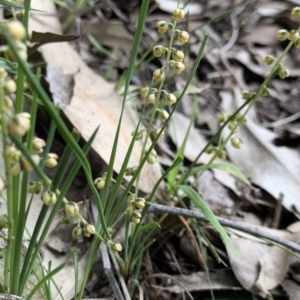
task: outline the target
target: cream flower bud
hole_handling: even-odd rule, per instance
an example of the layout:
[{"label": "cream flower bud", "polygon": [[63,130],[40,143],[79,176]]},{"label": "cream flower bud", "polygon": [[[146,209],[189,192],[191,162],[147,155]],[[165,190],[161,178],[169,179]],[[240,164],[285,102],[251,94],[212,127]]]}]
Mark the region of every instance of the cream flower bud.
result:
[{"label": "cream flower bud", "polygon": [[175,95],[170,93],[171,94],[166,94],[165,98],[164,99],[165,104],[169,106],[172,105],[177,102],[177,99]]},{"label": "cream flower bud", "polygon": [[184,58],[184,54],[183,51],[179,50],[174,50],[172,53],[172,59],[177,62],[182,62]]},{"label": "cream flower bud", "polygon": [[26,31],[23,25],[20,21],[14,20],[15,21],[10,21],[5,24],[7,29],[11,35],[13,39],[18,40],[18,39],[22,39],[26,37]]},{"label": "cream flower bud", "polygon": [[53,168],[57,166],[58,162],[57,163],[58,157],[58,155],[54,153],[48,153],[46,158],[45,161],[45,166],[49,168]]},{"label": "cream flower bud", "polygon": [[177,21],[184,19],[185,15],[184,10],[180,8],[177,8],[173,11],[172,15],[173,19]]},{"label": "cream flower bud", "polygon": [[[15,41],[15,45],[17,49],[17,52],[21,59],[26,60],[27,60],[27,45],[20,41]],[[15,55],[10,48],[7,52],[7,54],[12,61],[17,61],[17,57]]]},{"label": "cream flower bud", "polygon": [[291,12],[291,16],[294,18],[299,18],[300,16],[300,7],[294,7]]},{"label": "cream flower bud", "polygon": [[15,93],[17,89],[17,86],[15,81],[11,79],[10,79],[8,80],[7,80],[4,87],[7,94]]},{"label": "cream flower bud", "polygon": [[77,213],[79,212],[79,208],[77,204],[78,203],[73,202],[69,202],[65,204],[64,211],[67,216],[72,217]]},{"label": "cream flower bud", "polygon": [[299,37],[299,32],[296,30],[290,30],[288,36],[288,40],[294,41],[295,42]]},{"label": "cream flower bud", "polygon": [[211,145],[209,145],[205,150],[204,152],[208,154],[209,154],[213,153],[214,149],[215,148]]},{"label": "cream flower bud", "polygon": [[102,189],[105,185],[105,179],[101,177],[98,178],[97,177],[94,181],[94,183],[95,187],[99,190]]},{"label": "cream flower bud", "polygon": [[231,121],[230,123],[229,121],[228,127],[232,132],[237,130],[238,126],[238,125],[235,121]]},{"label": "cream flower bud", "polygon": [[88,224],[85,228],[86,232],[92,235],[94,235],[96,231],[94,225],[90,224]]},{"label": "cream flower bud", "polygon": [[17,161],[11,161],[10,166],[10,171],[12,176],[18,176],[16,175],[20,174],[21,170],[21,166],[19,162]]},{"label": "cream flower bud", "polygon": [[6,108],[10,108],[13,107],[13,103],[12,99],[7,96],[5,96],[4,99],[4,103]]},{"label": "cream flower bud", "polygon": [[219,122],[222,123],[226,122],[227,120],[227,119],[226,115],[222,114],[219,114],[218,117],[217,116]]},{"label": "cream flower bud", "polygon": [[145,207],[146,202],[144,198],[139,197],[135,199],[134,204],[136,209],[141,209]]},{"label": "cream flower bud", "polygon": [[156,163],[157,159],[157,156],[155,151],[152,151],[147,158],[147,162],[152,165]]},{"label": "cream flower bud", "polygon": [[10,159],[14,161],[19,161],[19,160],[21,156],[21,152],[18,150],[17,149],[15,146],[9,146],[8,149],[8,154]]},{"label": "cream flower bud", "polygon": [[[23,155],[22,155],[20,159],[20,162],[23,170],[30,171],[34,170],[32,165],[27,158]],[[40,158],[38,154],[32,154],[31,157],[35,164],[38,165],[39,165],[40,161]]]},{"label": "cream flower bud", "polygon": [[261,95],[264,96],[268,96],[269,94],[269,89],[265,86],[264,85]]},{"label": "cream flower bud", "polygon": [[242,142],[238,137],[235,137],[231,138],[231,144],[234,148],[239,149],[242,147]]},{"label": "cream flower bud", "polygon": [[187,42],[189,40],[189,36],[188,32],[184,31],[180,31],[178,34],[177,41],[178,39],[179,43],[183,44]]},{"label": "cream flower bud", "polygon": [[168,23],[165,21],[158,21],[156,24],[157,31],[160,33],[165,33],[168,29]]},{"label": "cream flower bud", "polygon": [[140,95],[144,98],[146,98],[150,92],[150,88],[149,87],[145,87],[140,90]]},{"label": "cream flower bud", "polygon": [[111,245],[111,249],[112,251],[121,252],[122,250],[122,245],[119,243],[115,243]]},{"label": "cream flower bud", "polygon": [[157,119],[161,121],[161,122],[165,122],[169,117],[169,113],[165,110],[163,110],[157,109],[156,114]]},{"label": "cream flower bud", "polygon": [[4,79],[5,78],[6,78],[8,74],[6,70],[2,67],[0,69],[0,78]]},{"label": "cream flower bud", "polygon": [[280,29],[282,30],[278,30],[277,33],[277,40],[281,41],[285,41],[288,37],[289,36],[289,32],[285,29]]},{"label": "cream flower bud", "polygon": [[39,182],[32,181],[29,183],[28,192],[28,193],[33,194],[40,194],[43,190],[43,186],[42,182],[38,181]]},{"label": "cream flower bud", "polygon": [[164,54],[166,50],[164,49],[166,48],[160,45],[158,45],[154,47],[153,50],[153,55],[156,57],[162,57]]},{"label": "cream flower bud", "polygon": [[181,62],[175,62],[173,65],[172,69],[175,74],[181,74],[181,72],[185,70],[185,65]]},{"label": "cream flower bud", "polygon": [[155,102],[156,97],[154,93],[149,94],[145,99],[145,102],[149,104]]},{"label": "cream flower bud", "polygon": [[46,142],[42,139],[35,137],[32,142],[32,151],[37,154],[39,154],[43,152],[43,148],[46,146]]},{"label": "cream flower bud", "polygon": [[41,198],[44,204],[48,206],[50,205],[54,205],[56,203],[57,199],[57,197],[55,193],[51,191],[46,191],[42,196],[42,198]]},{"label": "cream flower bud", "polygon": [[166,75],[163,69],[156,69],[153,73],[153,77],[156,82],[160,82],[164,80],[166,76]]},{"label": "cream flower bud", "polygon": [[8,124],[8,129],[9,133],[19,136],[23,136],[30,128],[30,114],[25,112],[24,112],[16,114],[12,119],[11,118]]},{"label": "cream flower bud", "polygon": [[3,192],[5,188],[5,186],[6,186],[4,181],[2,177],[0,177],[0,194],[1,196]]}]

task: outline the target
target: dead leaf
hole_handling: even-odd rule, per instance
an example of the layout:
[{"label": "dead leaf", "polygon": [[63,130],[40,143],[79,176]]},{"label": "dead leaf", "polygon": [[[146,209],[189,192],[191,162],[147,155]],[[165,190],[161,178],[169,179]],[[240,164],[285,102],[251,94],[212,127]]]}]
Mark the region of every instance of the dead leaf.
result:
[{"label": "dead leaf", "polygon": [[155,0],[156,3],[161,10],[170,13],[172,13],[178,6],[183,8],[186,14],[188,13],[190,15],[200,15],[203,10],[203,6],[199,3],[195,2],[191,2],[185,3],[183,1],[171,0]]},{"label": "dead leaf", "polygon": [[70,105],[72,97],[73,97],[73,90],[75,82],[74,81],[74,74],[64,74],[62,69],[61,68],[53,67],[49,67],[51,66],[47,67],[47,74],[46,79],[49,84],[49,88],[51,92],[53,101],[55,105],[61,109],[63,109],[68,105]]},{"label": "dead leaf", "polygon": [[300,285],[295,282],[291,280],[287,279],[281,283],[281,285],[289,297],[290,300],[299,300],[300,298]]},{"label": "dead leaf", "polygon": [[[112,148],[121,108],[122,101],[120,97],[114,90],[114,85],[107,82],[88,68],[74,49],[68,43],[62,43],[58,46],[54,44],[49,44],[42,47],[41,51],[49,67],[54,68],[60,68],[64,74],[74,74],[74,78],[75,84],[71,104],[66,106],[63,111],[72,123],[81,133],[84,139],[88,140],[96,128],[100,125],[100,130],[93,144],[94,149],[108,164],[110,157]],[[131,140],[131,133],[136,127],[136,116],[129,103],[127,104],[123,118],[114,169],[118,173],[124,160],[125,155]],[[150,193],[162,173],[158,164],[151,166],[146,164],[142,171],[140,183],[140,189],[146,193]],[[52,17],[48,19],[43,15],[32,12],[33,17],[30,22],[31,28],[39,28],[40,31],[49,31],[49,27],[54,31],[60,32],[60,25],[58,19]],[[54,6],[51,1],[43,0],[39,1],[35,0],[32,5],[38,9],[45,11],[54,15],[56,14]],[[129,166],[137,166],[139,162],[142,144],[137,141],[130,159]]]}]

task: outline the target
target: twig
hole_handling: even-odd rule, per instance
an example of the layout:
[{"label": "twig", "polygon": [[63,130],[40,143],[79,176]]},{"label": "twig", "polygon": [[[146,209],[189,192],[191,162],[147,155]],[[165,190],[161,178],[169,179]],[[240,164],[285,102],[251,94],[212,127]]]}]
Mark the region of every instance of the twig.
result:
[{"label": "twig", "polygon": [[[217,218],[221,225],[239,230],[250,234],[257,237],[264,238],[268,240],[282,245],[290,249],[300,253],[300,245],[286,239],[282,238],[263,230],[253,226],[244,224],[226,219],[221,217],[217,217]],[[186,217],[192,218],[206,222],[210,222],[208,220],[202,213],[190,210],[175,207],[171,207],[157,204],[151,204],[147,212],[160,213],[164,213],[174,215],[180,215]]]},{"label": "twig", "polygon": [[277,201],[277,206],[276,204],[273,220],[271,227],[272,228],[277,229],[279,226],[280,219],[282,214],[282,205],[284,196],[281,192]]}]

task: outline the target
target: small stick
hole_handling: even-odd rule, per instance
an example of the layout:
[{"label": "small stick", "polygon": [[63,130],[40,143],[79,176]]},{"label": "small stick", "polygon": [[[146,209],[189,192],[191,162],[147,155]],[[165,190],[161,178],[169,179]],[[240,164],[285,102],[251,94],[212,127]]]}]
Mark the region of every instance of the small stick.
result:
[{"label": "small stick", "polygon": [[273,221],[271,227],[272,228],[276,228],[276,230],[279,226],[279,224],[282,212],[282,205],[284,196],[281,192],[277,201],[277,204],[275,208],[274,216]]},{"label": "small stick", "polygon": [[[250,234],[257,237],[264,238],[268,240],[282,245],[290,249],[300,253],[300,245],[286,239],[282,238],[263,230],[256,227],[237,222],[233,221],[220,217],[216,217],[221,225],[239,230]],[[208,220],[202,213],[190,210],[175,207],[171,207],[157,204],[151,204],[147,212],[160,213],[164,213],[174,215],[180,215],[185,217],[194,218],[205,222],[209,222]]]}]

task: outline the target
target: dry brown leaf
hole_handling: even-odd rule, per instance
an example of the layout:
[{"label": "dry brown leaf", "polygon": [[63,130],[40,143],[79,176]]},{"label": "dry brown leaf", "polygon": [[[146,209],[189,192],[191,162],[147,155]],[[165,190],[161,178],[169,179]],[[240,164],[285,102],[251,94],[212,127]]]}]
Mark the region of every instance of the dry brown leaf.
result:
[{"label": "dry brown leaf", "polygon": [[[60,68],[63,74],[69,75],[74,73],[74,78],[75,84],[71,104],[65,107],[63,111],[72,123],[81,133],[86,140],[90,138],[95,129],[100,125],[100,130],[93,144],[94,150],[108,163],[109,161],[121,108],[121,98],[114,90],[114,85],[107,82],[88,68],[74,49],[66,43],[44,45],[41,49],[42,53],[49,67],[54,68]],[[33,17],[30,22],[30,29],[39,28],[40,31],[52,31],[60,33],[60,25],[58,19],[53,17],[56,13],[53,2],[49,0],[36,0],[31,3],[37,10],[46,11],[52,16],[48,18],[43,14],[36,12],[32,12]],[[131,133],[136,127],[136,116],[128,103],[124,114],[118,146],[118,149],[114,168],[117,173],[120,169],[122,164],[131,139]],[[146,164],[142,172],[140,183],[140,189],[147,193],[151,192],[156,182],[161,175],[161,171],[158,164],[151,166]],[[129,166],[138,166],[142,145],[136,142],[130,161]]]},{"label": "dry brown leaf", "polygon": [[[300,212],[300,205],[299,201],[300,193],[300,159],[298,153],[294,150],[284,147],[277,147],[271,142],[276,138],[276,134],[262,127],[255,122],[255,114],[253,110],[247,115],[247,123],[238,130],[238,134],[243,142],[243,146],[240,150],[235,149],[229,144],[226,149],[231,160],[252,182],[266,190],[277,199],[282,192],[284,196],[283,204],[289,211],[294,211],[294,207]],[[223,92],[223,109],[224,113],[231,113],[243,104],[239,90],[235,88],[235,100],[229,93]],[[229,131],[226,127],[224,131],[224,136],[228,135]]]}]

